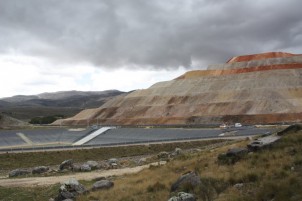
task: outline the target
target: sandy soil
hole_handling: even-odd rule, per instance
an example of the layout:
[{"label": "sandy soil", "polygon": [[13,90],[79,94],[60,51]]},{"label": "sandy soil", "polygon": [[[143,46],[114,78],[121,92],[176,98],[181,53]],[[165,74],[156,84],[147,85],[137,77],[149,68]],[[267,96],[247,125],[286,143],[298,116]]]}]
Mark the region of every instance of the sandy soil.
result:
[{"label": "sandy soil", "polygon": [[83,173],[76,173],[68,175],[57,176],[45,177],[38,177],[20,178],[16,178],[12,179],[8,178],[0,179],[0,186],[5,187],[31,187],[44,186],[48,186],[59,183],[62,183],[71,178],[74,178],[78,180],[91,180],[100,177],[118,176],[128,174],[133,174],[139,172],[144,169],[151,167],[149,166],[164,165],[165,163],[164,161],[159,163],[157,162],[146,165],[129,168],[116,169],[106,170],[100,170],[91,172]]}]

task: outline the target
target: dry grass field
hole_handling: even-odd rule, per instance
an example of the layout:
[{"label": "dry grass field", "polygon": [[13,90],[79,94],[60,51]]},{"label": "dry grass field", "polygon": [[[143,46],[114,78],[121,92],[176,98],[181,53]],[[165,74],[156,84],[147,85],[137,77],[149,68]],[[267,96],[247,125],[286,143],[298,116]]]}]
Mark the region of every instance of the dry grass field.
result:
[{"label": "dry grass field", "polygon": [[[247,140],[234,142],[214,149],[206,149],[200,152],[192,153],[188,153],[179,156],[168,162],[165,166],[151,167],[136,174],[114,177],[110,178],[114,183],[114,187],[108,190],[95,191],[78,197],[76,201],[90,201],[95,200],[118,201],[139,201],[146,200],[167,201],[171,196],[175,194],[170,192],[171,185],[183,174],[190,171],[196,171],[201,179],[202,183],[198,186],[192,186],[188,185],[183,187],[182,191],[193,193],[199,201],[271,201],[283,201],[287,200],[294,201],[302,201],[302,132],[301,127],[299,129],[286,131],[280,140],[273,145],[272,147],[245,155],[240,160],[233,164],[222,164],[218,162],[217,156],[231,148],[238,147],[244,147],[251,141]],[[57,193],[58,185],[46,188],[17,189],[0,188],[0,195],[6,195],[5,200],[45,200],[44,194],[50,197],[54,197]],[[79,181],[89,188],[95,181]],[[159,146],[155,149],[159,151]],[[31,199],[27,198],[31,194]]]}]

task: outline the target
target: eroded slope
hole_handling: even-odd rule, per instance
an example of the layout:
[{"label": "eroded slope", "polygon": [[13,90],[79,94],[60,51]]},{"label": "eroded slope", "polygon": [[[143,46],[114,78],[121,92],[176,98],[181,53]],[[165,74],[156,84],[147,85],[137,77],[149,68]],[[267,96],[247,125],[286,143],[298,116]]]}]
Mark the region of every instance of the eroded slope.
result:
[{"label": "eroded slope", "polygon": [[85,110],[74,117],[69,119],[63,120],[62,124],[87,124],[87,120],[91,123],[114,124],[186,124],[215,123],[219,123],[223,121],[233,122],[238,121],[249,123],[301,122],[302,118],[302,56],[285,53],[266,53],[262,55],[252,55],[237,57],[232,59],[226,64],[213,65],[209,66],[208,70],[191,71],[173,80],[164,82],[157,83],[147,89],[135,91],[125,96],[112,99],[99,108],[90,110]]}]

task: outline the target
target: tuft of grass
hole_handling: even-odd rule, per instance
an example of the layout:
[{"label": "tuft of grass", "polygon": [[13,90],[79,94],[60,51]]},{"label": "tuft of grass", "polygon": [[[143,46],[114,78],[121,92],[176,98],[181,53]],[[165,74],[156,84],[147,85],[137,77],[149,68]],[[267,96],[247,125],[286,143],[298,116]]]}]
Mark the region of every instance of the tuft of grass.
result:
[{"label": "tuft of grass", "polygon": [[49,198],[54,198],[58,193],[59,185],[60,184],[49,187],[45,187],[29,188],[12,188],[0,187],[0,201],[24,201],[43,200],[49,200]]},{"label": "tuft of grass", "polygon": [[147,192],[156,192],[164,190],[168,189],[167,188],[165,185],[157,181],[155,184],[151,185],[150,184],[147,188]]}]

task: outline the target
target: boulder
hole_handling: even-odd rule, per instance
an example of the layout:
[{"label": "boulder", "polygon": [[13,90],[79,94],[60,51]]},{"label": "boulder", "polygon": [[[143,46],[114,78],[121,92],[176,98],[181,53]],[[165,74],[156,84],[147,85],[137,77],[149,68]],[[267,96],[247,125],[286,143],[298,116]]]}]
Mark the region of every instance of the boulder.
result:
[{"label": "boulder", "polygon": [[201,180],[199,176],[194,172],[191,172],[184,174],[180,177],[178,179],[171,187],[171,191],[174,192],[181,189],[186,186],[191,185],[192,187],[193,188],[201,184]]},{"label": "boulder", "polygon": [[144,165],[147,161],[147,159],[145,158],[140,158],[137,164],[140,165]]},{"label": "boulder", "polygon": [[110,165],[114,163],[117,164],[118,164],[118,159],[114,158],[112,158],[108,160],[108,164]]},{"label": "boulder", "polygon": [[79,165],[73,164],[72,167],[72,171],[78,172],[81,171],[81,166]]},{"label": "boulder", "polygon": [[244,184],[242,183],[238,183],[234,185],[234,189],[235,188],[239,190],[243,188],[244,186]]},{"label": "boulder", "polygon": [[92,190],[95,191],[95,190],[108,189],[114,186],[114,183],[112,181],[106,180],[101,180],[96,182],[95,182],[92,187]]},{"label": "boulder", "polygon": [[47,172],[49,169],[49,167],[45,166],[40,166],[33,168],[32,173],[33,174],[41,174]]},{"label": "boulder", "polygon": [[91,171],[91,167],[87,164],[85,164],[81,165],[81,169],[80,167],[81,171],[85,172],[90,171]]},{"label": "boulder", "polygon": [[226,155],[230,157],[235,156],[240,156],[244,155],[248,153],[248,149],[244,148],[231,148],[233,149],[229,149],[226,153]]},{"label": "boulder", "polygon": [[87,192],[88,192],[86,188],[75,179],[72,178],[62,184],[59,190],[59,194],[55,199],[55,201],[63,201],[67,199],[71,199],[71,200],[75,199],[77,195],[83,194]]},{"label": "boulder", "polygon": [[92,170],[97,169],[101,168],[100,167],[99,163],[95,161],[87,161],[86,164],[89,165],[89,166]]},{"label": "boulder", "polygon": [[168,201],[196,201],[196,199],[193,194],[182,192],[178,193],[178,194],[179,195],[171,197]]},{"label": "boulder", "polygon": [[190,152],[193,153],[197,153],[202,152],[202,150],[198,148],[193,148],[195,149],[191,149]]},{"label": "boulder", "polygon": [[178,155],[182,154],[182,152],[183,152],[181,148],[175,148],[174,154],[175,153]]},{"label": "boulder", "polygon": [[173,157],[177,156],[182,154],[183,152],[181,148],[175,148],[174,152],[171,154]]},{"label": "boulder", "polygon": [[72,169],[73,161],[72,159],[69,159],[64,161],[60,164],[59,169],[61,170],[68,169]]},{"label": "boulder", "polygon": [[112,158],[108,160],[109,168],[113,168],[114,169],[118,167],[118,159],[114,158]]},{"label": "boulder", "polygon": [[105,162],[100,162],[98,166],[98,169],[109,169],[110,167],[109,163]]},{"label": "boulder", "polygon": [[11,170],[13,171],[9,172],[9,177],[14,177],[24,175],[30,174],[32,172],[26,169],[14,169],[16,170]]},{"label": "boulder", "polygon": [[244,148],[231,148],[233,149],[229,149],[226,153],[219,154],[217,158],[218,158],[218,162],[221,164],[233,164],[240,160],[243,157],[248,154],[248,149]]},{"label": "boulder", "polygon": [[118,168],[118,164],[116,163],[111,163],[110,166],[110,168],[114,169]]},{"label": "boulder", "polygon": [[162,152],[161,152],[157,155],[158,159],[165,159],[169,158],[169,153],[164,151]]}]

